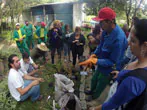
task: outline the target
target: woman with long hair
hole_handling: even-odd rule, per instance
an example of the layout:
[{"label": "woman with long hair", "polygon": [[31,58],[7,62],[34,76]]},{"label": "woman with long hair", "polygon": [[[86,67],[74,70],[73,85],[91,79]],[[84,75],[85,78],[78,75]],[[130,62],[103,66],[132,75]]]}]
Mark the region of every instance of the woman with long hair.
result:
[{"label": "woman with long hair", "polygon": [[75,31],[71,36],[69,39],[69,43],[71,46],[72,55],[73,59],[73,66],[75,67],[76,63],[76,59],[78,55],[78,59],[79,58],[83,55],[85,42],[85,37],[84,37],[82,33],[81,35],[81,28],[80,27],[76,27],[75,30]]}]

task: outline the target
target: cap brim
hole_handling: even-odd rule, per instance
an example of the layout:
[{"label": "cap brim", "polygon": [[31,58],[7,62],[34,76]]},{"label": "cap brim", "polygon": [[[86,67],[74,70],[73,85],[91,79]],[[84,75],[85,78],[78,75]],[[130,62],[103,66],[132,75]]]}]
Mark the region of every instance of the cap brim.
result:
[{"label": "cap brim", "polygon": [[94,21],[100,21],[105,20],[98,17],[95,17],[91,19]]}]

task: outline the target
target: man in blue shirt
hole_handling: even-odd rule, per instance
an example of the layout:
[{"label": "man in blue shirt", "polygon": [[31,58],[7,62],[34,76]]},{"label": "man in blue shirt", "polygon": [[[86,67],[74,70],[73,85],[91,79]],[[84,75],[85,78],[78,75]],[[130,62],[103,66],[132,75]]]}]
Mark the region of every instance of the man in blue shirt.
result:
[{"label": "man in blue shirt", "polygon": [[90,91],[86,91],[86,94],[92,95],[92,99],[94,99],[98,98],[105,88],[109,83],[109,75],[114,69],[114,65],[116,70],[120,70],[121,68],[121,64],[120,64],[123,59],[124,54],[128,44],[126,38],[126,37],[123,31],[115,22],[116,14],[111,8],[107,7],[105,7],[100,10],[97,17],[92,19],[100,22],[101,27],[103,30],[99,46],[98,46],[93,55],[91,55],[89,59],[86,61],[79,64],[79,65],[83,65],[88,66],[92,64],[98,65],[98,66],[92,78],[91,83],[91,89]]},{"label": "man in blue shirt", "polygon": [[111,110],[116,109],[121,106],[125,104],[123,110],[147,110],[147,101],[146,103],[147,97],[147,89],[147,65],[147,39],[146,35],[147,29],[147,19],[140,19],[140,20],[136,22],[131,30],[131,35],[129,43],[130,48],[133,55],[136,56],[137,60],[127,65],[124,69],[119,72],[118,71],[114,71],[111,73],[115,73],[115,77],[118,84],[116,91],[108,100],[101,105],[95,107],[93,107],[88,110]]}]

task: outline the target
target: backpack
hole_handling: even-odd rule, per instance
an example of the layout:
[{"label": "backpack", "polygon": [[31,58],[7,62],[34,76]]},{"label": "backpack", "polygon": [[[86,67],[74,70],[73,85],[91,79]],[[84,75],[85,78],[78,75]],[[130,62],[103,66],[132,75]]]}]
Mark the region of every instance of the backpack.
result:
[{"label": "backpack", "polygon": [[[146,88],[141,95],[140,95],[136,97],[127,104],[122,110],[147,110],[147,85]],[[119,84],[117,85],[120,85],[123,80],[128,77],[131,76],[138,78],[142,80],[147,84],[147,70],[146,70],[142,68],[137,68],[139,69],[136,69],[132,71],[129,72],[123,76],[120,80]]]}]

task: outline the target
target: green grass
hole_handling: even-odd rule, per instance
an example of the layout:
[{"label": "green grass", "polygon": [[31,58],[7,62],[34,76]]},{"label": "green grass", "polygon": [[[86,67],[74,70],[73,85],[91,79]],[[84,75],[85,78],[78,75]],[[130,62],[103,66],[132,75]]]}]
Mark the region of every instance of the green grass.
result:
[{"label": "green grass", "polygon": [[12,40],[13,36],[13,31],[2,31],[1,37],[5,40],[9,41]]},{"label": "green grass", "polygon": [[[16,110],[52,110],[52,104],[54,97],[54,87],[48,87],[48,83],[50,83],[45,81],[44,83],[40,84],[41,89],[40,87],[41,93],[44,97],[41,101],[31,102],[29,98],[28,100],[21,103],[18,103],[16,107]],[[50,94],[51,97],[48,101],[47,98]],[[49,80],[52,82],[54,81]]]},{"label": "green grass", "polygon": [[[49,63],[42,66],[41,69],[42,73],[41,71],[40,77],[44,78],[45,82],[41,83],[40,86],[41,93],[44,97],[41,101],[31,102],[31,100],[29,99],[21,103],[17,102],[9,96],[7,96],[8,90],[7,82],[7,78],[3,79],[5,80],[0,83],[0,92],[3,93],[4,91],[4,95],[1,95],[0,93],[0,110],[52,110],[54,97],[54,90],[55,84],[54,73],[60,72],[59,73],[64,71],[65,75],[72,72],[71,71],[71,70],[66,68],[61,62],[54,65],[53,65]],[[75,89],[75,93],[78,97],[80,82],[80,76],[79,72],[74,73],[78,76],[78,80],[73,80],[75,84],[74,89]],[[47,99],[50,94],[51,97],[48,101]],[[58,106],[56,103],[56,107]],[[1,89],[2,88],[4,89]]]},{"label": "green grass", "polygon": [[[4,80],[0,82],[0,93],[1,91],[0,98],[0,110],[52,110],[52,108],[53,102],[52,104],[54,97],[54,86],[55,88],[54,83],[54,78],[53,74],[54,74],[56,70],[52,67],[49,68],[50,70],[49,72],[48,70],[48,64],[47,64],[43,67],[42,68],[42,74],[40,74],[40,77],[44,78],[45,82],[41,83],[40,82],[40,87],[41,93],[44,97],[41,101],[31,102],[31,100],[29,99],[21,103],[17,102],[12,98],[10,97],[12,96],[7,96],[7,94],[9,90],[8,91],[7,81],[7,77],[3,79]],[[48,101],[47,98],[50,94],[51,97]]]},{"label": "green grass", "polygon": [[[46,64],[42,69],[42,73],[40,77],[44,78],[45,82],[41,83],[40,86],[41,93],[43,96],[44,97],[43,100],[34,102],[32,102],[29,100],[26,101],[22,103],[17,105],[16,110],[52,110],[52,108],[53,102],[52,104],[54,97],[54,86],[55,88],[54,84],[55,80],[54,82],[54,78],[53,74],[55,73],[55,69],[51,66],[49,68],[49,64]],[[48,101],[47,99],[50,94],[51,97]],[[49,70],[51,71],[48,71]]]},{"label": "green grass", "polygon": [[[66,66],[62,64],[63,63],[59,61],[56,65],[53,65],[49,63],[44,65],[44,64],[40,62],[42,61],[38,61],[37,65],[38,64],[43,64],[43,67],[41,68],[42,72],[43,73],[39,76],[43,78],[44,78],[45,82],[41,83],[40,86],[41,93],[44,97],[43,100],[34,102],[30,102],[32,101],[29,99],[21,103],[17,103],[12,97],[8,96],[7,95],[8,92],[7,77],[1,82],[0,83],[0,110],[52,110],[53,103],[54,97],[54,89],[55,85],[54,84],[55,80],[53,74],[63,72],[64,72],[66,76],[67,74],[71,73],[71,68],[69,68]],[[10,54],[12,54],[17,53],[20,59],[21,57],[21,55],[18,49],[19,48],[10,47],[9,49],[9,44],[5,44],[5,45],[0,51],[0,58],[8,60],[7,59]],[[79,92],[80,80],[80,76],[78,72],[76,72],[77,76],[78,76],[78,80],[74,80],[75,86],[74,85],[75,93],[77,96]],[[10,35],[11,33],[4,32],[6,37],[5,39],[11,39]],[[50,94],[51,98],[47,101],[47,98]],[[5,73],[9,72],[8,71],[8,67],[5,71],[6,71]],[[6,64],[8,63],[6,62],[5,62]]]}]

